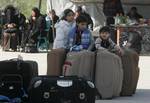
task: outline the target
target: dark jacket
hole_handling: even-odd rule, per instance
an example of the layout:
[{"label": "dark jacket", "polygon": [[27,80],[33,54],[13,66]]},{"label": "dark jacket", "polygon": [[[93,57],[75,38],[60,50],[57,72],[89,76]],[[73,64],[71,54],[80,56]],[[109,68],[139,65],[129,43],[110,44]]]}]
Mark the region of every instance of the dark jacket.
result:
[{"label": "dark jacket", "polygon": [[13,23],[17,25],[19,25],[19,21],[18,16],[16,10],[16,8],[12,7],[14,6],[8,5],[5,9],[4,11],[5,15],[5,24],[9,24]]},{"label": "dark jacket", "polygon": [[115,0],[114,3],[112,1],[114,0],[104,0],[103,7],[103,12],[105,16],[110,17],[116,16],[116,13],[124,13],[121,2],[120,0]]},{"label": "dark jacket", "polygon": [[139,21],[140,18],[143,18],[143,16],[138,13],[136,13],[133,15],[129,12],[127,15],[127,17],[128,15],[131,20],[135,20]]},{"label": "dark jacket", "polygon": [[131,44],[129,48],[133,49],[134,50],[139,54],[141,52],[142,44],[141,46],[142,37],[139,32],[133,31],[128,33],[130,34],[129,35],[127,43],[130,43]]},{"label": "dark jacket", "polygon": [[30,17],[29,24],[30,38],[28,39],[32,39],[36,42],[34,43],[37,43],[38,36],[43,35],[41,36],[45,36],[44,30],[46,27],[46,23],[45,19],[43,15],[40,15],[38,18],[37,16],[35,21],[33,21],[31,16],[31,19]]},{"label": "dark jacket", "polygon": [[56,14],[53,19],[54,24],[56,24],[59,20],[59,18]]},{"label": "dark jacket", "polygon": [[24,26],[25,24],[26,18],[24,14],[20,13],[18,15],[19,22],[19,26]]}]

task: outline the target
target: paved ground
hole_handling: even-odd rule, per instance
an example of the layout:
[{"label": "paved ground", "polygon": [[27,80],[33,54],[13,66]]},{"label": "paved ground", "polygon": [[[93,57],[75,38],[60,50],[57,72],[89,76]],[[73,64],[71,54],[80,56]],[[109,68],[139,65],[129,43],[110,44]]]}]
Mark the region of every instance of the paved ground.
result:
[{"label": "paved ground", "polygon": [[[140,60],[139,64],[140,70],[140,76],[138,84],[137,91],[135,95],[131,97],[119,97],[112,100],[97,100],[96,103],[148,103],[150,100],[150,82],[149,84],[150,80],[150,55],[149,57],[147,56],[140,56]],[[30,54],[26,53],[10,52],[0,52],[0,60],[4,60],[13,58],[17,58],[19,54],[20,55],[21,55],[24,60],[34,60],[38,62],[39,66],[39,74],[42,75],[46,74],[47,64],[47,57],[46,53],[42,53]]]}]

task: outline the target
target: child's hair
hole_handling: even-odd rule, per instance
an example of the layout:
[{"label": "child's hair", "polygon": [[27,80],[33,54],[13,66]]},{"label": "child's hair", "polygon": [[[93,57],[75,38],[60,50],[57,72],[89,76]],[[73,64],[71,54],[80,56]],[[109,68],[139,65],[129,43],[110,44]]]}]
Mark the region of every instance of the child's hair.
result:
[{"label": "child's hair", "polygon": [[63,13],[63,17],[60,19],[65,20],[66,20],[66,18],[69,13],[73,13],[74,15],[74,12],[70,9],[65,9]]},{"label": "child's hair", "polygon": [[88,22],[87,17],[83,14],[79,15],[76,19],[76,23],[86,22],[87,23]]},{"label": "child's hair", "polygon": [[99,33],[106,32],[110,33],[110,28],[107,26],[102,27],[99,31]]},{"label": "child's hair", "polygon": [[82,12],[82,7],[80,6],[78,6],[76,12]]}]

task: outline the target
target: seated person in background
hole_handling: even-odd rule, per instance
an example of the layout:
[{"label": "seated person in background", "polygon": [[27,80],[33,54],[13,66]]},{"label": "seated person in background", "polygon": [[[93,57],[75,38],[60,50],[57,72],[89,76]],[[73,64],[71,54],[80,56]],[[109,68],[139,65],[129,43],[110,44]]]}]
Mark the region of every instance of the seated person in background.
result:
[{"label": "seated person in background", "polygon": [[106,18],[106,25],[110,25],[115,23],[114,17],[118,14],[124,14],[124,11],[122,5],[122,0],[102,0],[104,1],[103,4],[103,12]]},{"label": "seated person in background", "polygon": [[110,28],[107,26],[102,27],[99,31],[99,37],[96,39],[95,44],[96,49],[108,49],[109,51],[113,51],[118,53],[122,53],[122,49],[113,42],[110,37],[111,33],[110,35]]},{"label": "seated person in background", "polygon": [[56,14],[55,10],[53,8],[50,12],[51,18],[53,21],[55,25],[59,20],[59,18]]},{"label": "seated person in background", "polygon": [[32,7],[32,12],[31,16],[29,20],[29,35],[28,39],[29,37],[28,43],[33,44],[37,44],[38,40],[38,38],[40,35],[45,36],[46,36],[44,29],[45,29],[45,25],[46,25],[44,16],[41,14],[38,8],[34,7],[33,9]]},{"label": "seated person in background", "polygon": [[86,50],[90,47],[93,42],[93,38],[90,31],[87,27],[88,23],[87,19],[85,15],[81,15],[77,17],[76,20],[76,26],[72,28],[70,32],[69,33],[68,48],[69,46],[70,51],[77,51]]},{"label": "seated person in background", "polygon": [[[49,12],[46,17],[46,30],[49,34],[49,42],[52,43],[53,43],[54,40],[52,39],[54,39],[56,35],[56,31],[54,26],[59,20],[59,18],[56,14],[54,9],[53,9],[50,11]],[[53,33],[54,33],[54,34],[53,35]]]},{"label": "seated person in background", "polygon": [[19,40],[19,42],[18,46],[24,47],[23,46],[25,45],[23,44],[24,42],[25,37],[24,39],[25,33],[26,19],[25,15],[18,10],[17,14],[18,12],[18,19],[19,23],[18,21],[19,25],[19,32],[18,30],[19,34],[18,32]]},{"label": "seated person in background", "polygon": [[17,9],[12,5],[7,5],[4,11],[4,15],[5,13],[4,18],[5,18],[4,22],[4,26],[3,30],[4,28],[3,32],[4,30],[3,37],[3,50],[5,51],[9,51],[9,49],[13,49],[11,50],[16,51],[17,49],[17,41],[18,43],[17,39],[18,35],[19,19],[17,15],[16,16],[16,11]]},{"label": "seated person in background", "polygon": [[134,20],[138,22],[139,22],[139,19],[142,18],[143,18],[143,16],[139,14],[137,8],[136,7],[132,7],[128,13],[127,14],[127,15],[129,18],[130,19],[134,21]]}]

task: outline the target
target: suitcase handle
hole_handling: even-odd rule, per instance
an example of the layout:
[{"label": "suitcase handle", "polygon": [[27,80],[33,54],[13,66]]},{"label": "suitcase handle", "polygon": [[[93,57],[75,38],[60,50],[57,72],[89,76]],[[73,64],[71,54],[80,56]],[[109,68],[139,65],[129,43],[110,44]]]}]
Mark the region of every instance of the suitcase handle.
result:
[{"label": "suitcase handle", "polygon": [[20,60],[21,56],[19,54],[18,58],[15,58],[7,60],[8,61],[16,62],[17,64],[17,69],[20,70],[21,69],[20,66],[22,62],[24,62],[21,58]]},{"label": "suitcase handle", "polygon": [[61,87],[71,87],[73,85],[73,81],[71,80],[57,80],[57,85]]}]

